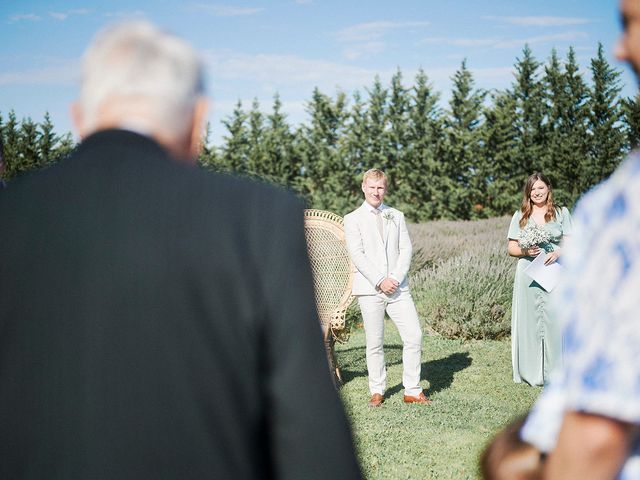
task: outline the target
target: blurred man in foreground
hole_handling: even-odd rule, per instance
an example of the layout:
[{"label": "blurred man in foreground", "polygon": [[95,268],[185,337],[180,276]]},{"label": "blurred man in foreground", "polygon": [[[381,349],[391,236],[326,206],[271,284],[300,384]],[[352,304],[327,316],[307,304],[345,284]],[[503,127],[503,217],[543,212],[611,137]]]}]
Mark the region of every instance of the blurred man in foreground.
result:
[{"label": "blurred man in foreground", "polygon": [[15,180],[0,201],[0,479],[159,479],[360,478],[347,421],[330,378],[314,301],[303,230],[301,205],[290,195],[242,181],[208,174],[194,167],[206,114],[201,65],[191,46],[145,22],[116,25],[98,35],[85,54],[79,103],[74,107],[74,120],[83,141],[70,158],[42,172]]}]

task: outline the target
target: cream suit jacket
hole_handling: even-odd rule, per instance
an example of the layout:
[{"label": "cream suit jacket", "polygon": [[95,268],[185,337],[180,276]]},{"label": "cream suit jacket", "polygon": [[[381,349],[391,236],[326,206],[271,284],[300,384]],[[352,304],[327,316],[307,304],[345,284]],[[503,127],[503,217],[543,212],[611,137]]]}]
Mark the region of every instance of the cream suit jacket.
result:
[{"label": "cream suit jacket", "polygon": [[410,265],[412,253],[412,246],[403,213],[398,210],[382,205],[383,238],[379,234],[376,222],[376,216],[371,211],[371,207],[365,201],[361,207],[348,214],[344,218],[344,224],[347,247],[352,261],[356,269],[354,276],[352,291],[353,295],[372,295],[380,292],[375,288],[385,277],[392,277],[399,282],[401,291],[408,290],[407,276]]}]

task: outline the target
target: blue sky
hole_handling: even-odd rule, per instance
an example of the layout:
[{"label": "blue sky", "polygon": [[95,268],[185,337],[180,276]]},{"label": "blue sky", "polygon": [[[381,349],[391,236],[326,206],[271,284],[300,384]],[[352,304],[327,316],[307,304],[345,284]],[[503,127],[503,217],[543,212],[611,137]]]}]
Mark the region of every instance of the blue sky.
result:
[{"label": "blue sky", "polygon": [[563,59],[570,45],[574,48],[588,80],[588,65],[601,41],[612,64],[623,71],[624,95],[634,95],[637,87],[630,69],[614,60],[612,50],[620,30],[615,0],[398,0],[353,2],[346,0],[199,1],[157,0],[101,1],[93,0],[0,0],[0,111],[4,115],[13,108],[20,118],[28,116],[39,122],[48,110],[59,133],[72,130],[67,108],[76,95],[80,56],[95,32],[109,22],[142,17],[171,30],[190,41],[200,51],[207,67],[209,92],[214,103],[210,116],[215,144],[226,133],[220,121],[228,116],[239,99],[247,110],[256,97],[265,112],[271,109],[274,94],[278,91],[291,124],[306,121],[305,106],[315,86],[330,96],[339,91],[365,93],[377,74],[385,85],[398,67],[403,72],[405,85],[412,85],[416,71],[422,67],[445,103],[450,93],[451,77],[465,57],[479,88],[506,88],[513,80],[513,65],[527,42],[538,61],[546,61],[554,47]]}]

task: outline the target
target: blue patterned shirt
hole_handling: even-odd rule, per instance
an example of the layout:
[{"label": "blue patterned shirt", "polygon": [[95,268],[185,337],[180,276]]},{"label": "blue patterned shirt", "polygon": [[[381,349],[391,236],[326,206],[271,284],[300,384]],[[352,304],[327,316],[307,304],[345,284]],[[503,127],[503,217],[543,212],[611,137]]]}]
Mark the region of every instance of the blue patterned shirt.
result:
[{"label": "blue patterned shirt", "polygon": [[[565,277],[555,292],[554,305],[558,319],[563,324],[563,367],[544,390],[533,409],[522,431],[522,438],[544,451],[551,451],[555,445],[563,414],[567,410],[598,414],[640,426],[640,153],[633,153],[608,180],[584,196],[573,215],[574,229],[564,248]],[[619,478],[624,480],[640,479],[640,444],[635,446]]]}]

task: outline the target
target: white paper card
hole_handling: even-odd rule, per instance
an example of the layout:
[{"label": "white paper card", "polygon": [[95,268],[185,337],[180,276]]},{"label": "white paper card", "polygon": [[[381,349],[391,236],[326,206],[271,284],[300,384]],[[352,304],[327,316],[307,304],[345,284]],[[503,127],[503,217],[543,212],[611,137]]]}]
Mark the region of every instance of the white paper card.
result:
[{"label": "white paper card", "polygon": [[560,280],[562,267],[557,261],[548,265],[543,264],[546,254],[543,250],[525,269],[524,272],[541,286],[548,292],[551,292],[556,286]]}]

